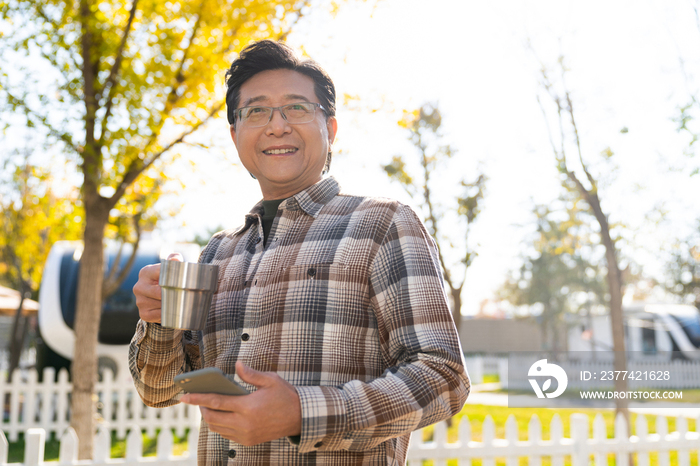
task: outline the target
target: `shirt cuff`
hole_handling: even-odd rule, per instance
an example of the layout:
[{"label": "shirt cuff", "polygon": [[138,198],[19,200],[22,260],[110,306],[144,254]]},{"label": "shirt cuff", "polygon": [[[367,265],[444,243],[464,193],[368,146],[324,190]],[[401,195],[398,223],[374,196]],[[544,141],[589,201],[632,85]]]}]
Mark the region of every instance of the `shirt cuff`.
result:
[{"label": "shirt cuff", "polygon": [[300,399],[302,419],[302,430],[300,436],[287,437],[290,442],[298,446],[299,453],[306,453],[318,450],[346,450],[352,443],[352,439],[343,439],[347,421],[346,404],[341,390],[337,388],[328,386],[297,386],[296,389]]},{"label": "shirt cuff", "polygon": [[181,344],[184,331],[182,330],[166,328],[157,323],[149,323],[140,320],[137,329],[137,333],[142,335],[139,342],[140,344],[144,339],[150,353],[164,353],[172,351],[176,349],[181,350]]}]

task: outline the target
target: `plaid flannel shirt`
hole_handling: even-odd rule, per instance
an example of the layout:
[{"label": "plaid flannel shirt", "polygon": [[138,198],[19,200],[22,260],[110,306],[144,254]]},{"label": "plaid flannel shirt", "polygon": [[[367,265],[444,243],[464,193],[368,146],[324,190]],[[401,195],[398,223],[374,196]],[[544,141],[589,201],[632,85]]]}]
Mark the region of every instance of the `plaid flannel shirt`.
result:
[{"label": "plaid flannel shirt", "polygon": [[[261,202],[247,215],[244,227],[217,233],[203,251],[199,261],[220,265],[218,288],[203,332],[181,331],[139,322],[130,349],[130,366],[138,392],[147,405],[160,407],[177,404],[180,394],[171,379],[185,370],[214,366],[231,375],[238,359],[256,370],[275,372],[296,387],[302,408],[302,430],[300,438],[284,438],[248,448],[220,437],[201,424],[198,456],[200,464],[290,464],[374,465],[404,464],[411,431],[450,417],[461,409],[469,392],[469,382],[458,337],[447,303],[434,242],[410,207],[388,199],[340,195],[338,183],[330,176],[281,203],[265,248],[262,243]],[[256,388],[234,378],[252,392]]]}]

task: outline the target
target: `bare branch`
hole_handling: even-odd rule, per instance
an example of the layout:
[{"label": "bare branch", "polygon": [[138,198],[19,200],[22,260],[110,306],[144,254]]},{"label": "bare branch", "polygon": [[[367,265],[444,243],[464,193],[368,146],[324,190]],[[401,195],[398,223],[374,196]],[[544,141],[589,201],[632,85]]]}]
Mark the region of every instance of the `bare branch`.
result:
[{"label": "bare branch", "polygon": [[562,112],[563,111],[560,98],[556,95],[555,100],[557,107],[557,111],[559,127],[560,135],[560,150],[561,162],[564,168],[568,171],[567,160],[566,148],[565,143],[565,138],[564,121],[563,117]]},{"label": "bare branch", "polygon": [[107,276],[103,281],[103,292],[102,290],[103,299],[113,293],[113,290],[108,292],[107,293],[107,289],[111,287],[111,283],[113,282],[121,261],[122,251],[123,253],[124,241],[120,245],[116,255],[110,268]]},{"label": "bare branch", "polygon": [[440,245],[438,240],[439,234],[438,224],[431,197],[431,191],[429,186],[430,174],[425,147],[420,144],[420,135],[418,135],[419,141],[417,145],[420,149],[422,157],[421,161],[424,177],[424,199],[428,209],[428,221],[429,219],[433,231],[433,235],[438,251],[438,258],[443,271],[444,278],[451,290],[455,289],[449,268],[444,259]]},{"label": "bare branch", "polygon": [[[43,8],[43,4],[35,4],[37,15],[42,18],[45,23],[49,24],[54,31],[58,33],[59,29],[59,25],[54,22],[46,13]],[[62,66],[56,61],[55,57],[48,54],[44,52],[44,50],[40,48],[42,57],[51,63],[57,71],[62,72]],[[70,60],[72,66],[68,67],[73,70],[81,68],[78,64],[73,58],[72,53],[67,55]]]},{"label": "bare branch", "polygon": [[43,127],[47,129],[51,135],[57,138],[67,145],[68,147],[78,155],[81,155],[82,151],[73,143],[71,135],[60,131],[51,125],[48,121],[46,115],[39,114],[29,107],[23,98],[19,98],[15,96],[4,86],[1,86],[9,98],[10,103],[20,107],[24,110],[26,114],[31,116],[33,121],[40,123]]},{"label": "bare branch", "polygon": [[180,61],[176,72],[173,79],[173,86],[166,100],[166,107],[164,111],[168,116],[172,108],[179,98],[177,91],[182,84],[186,79],[183,73],[184,66],[189,52],[192,47],[200,26],[201,20],[201,9],[205,7],[203,2],[200,6],[200,12],[198,15],[190,35],[189,41],[187,46],[183,51],[182,59]]},{"label": "bare branch", "polygon": [[310,7],[311,2],[307,0],[303,5],[299,8],[297,16],[294,20],[289,26],[286,30],[281,32],[277,39],[279,41],[284,41],[293,28],[300,20],[304,16],[303,9],[306,7]]},{"label": "bare branch", "polygon": [[465,246],[464,265],[465,263],[464,272],[462,278],[458,287],[458,289],[462,289],[466,281],[467,276],[467,272],[469,268],[469,257],[471,253],[469,246],[468,240],[469,234],[469,225],[467,225],[467,229],[465,233],[465,237],[464,242]]},{"label": "bare branch", "polygon": [[538,94],[536,99],[541,110],[543,114],[546,129],[550,144],[555,155],[555,158],[559,160],[561,157],[560,155],[553,137],[553,132],[548,120],[546,111]]},{"label": "bare branch", "polygon": [[[110,270],[109,275],[103,282],[102,293],[102,297],[103,301],[115,292],[121,285],[132,268],[136,258],[141,237],[141,228],[140,224],[141,214],[137,214],[132,217],[132,219],[136,233],[136,238],[132,245],[132,250],[128,260],[124,267],[119,268],[119,264],[121,261],[121,256],[124,243],[121,244],[117,255]],[[119,274],[115,279],[116,270],[119,270]]]},{"label": "bare branch", "polygon": [[[201,22],[201,12],[204,7],[204,2],[200,6],[200,12],[197,17],[189,38],[187,47],[183,51],[182,58],[178,64],[178,68],[173,77],[173,82],[171,90],[166,99],[165,103],[165,107],[162,113],[161,125],[170,114],[180,97],[177,91],[186,79],[183,73],[184,66],[191,47],[192,47]],[[152,135],[144,146],[146,151],[156,141],[159,131],[153,131]]]},{"label": "bare branch", "polygon": [[566,98],[568,107],[568,112],[570,116],[572,128],[574,132],[576,145],[578,153],[580,163],[585,174],[588,180],[594,193],[597,191],[596,183],[594,179],[588,170],[586,165],[583,159],[580,139],[578,130],[574,115],[573,104],[568,89],[565,93]]},{"label": "bare branch", "polygon": [[186,137],[193,133],[212,118],[217,113],[223,108],[224,102],[218,104],[211,109],[206,117],[195,124],[182,133],[179,137],[164,147],[159,151],[146,160],[143,161],[139,159],[135,160],[129,167],[114,193],[109,199],[110,208],[113,207],[124,194],[130,185],[135,181],[137,177],[154,163],[165,153],[177,145],[183,142]]},{"label": "bare branch", "polygon": [[41,4],[35,4],[37,14],[47,23],[51,25],[52,28],[57,31],[59,28],[57,24],[50,18],[48,16],[44,10]]},{"label": "bare branch", "polygon": [[100,146],[104,141],[107,124],[111,114],[114,96],[116,92],[116,82],[118,78],[125,47],[129,36],[137,8],[138,0],[133,0],[132,6],[130,11],[128,20],[123,32],[121,41],[116,53],[113,66],[102,90],[108,89],[108,95],[106,99],[106,111],[101,123]]}]

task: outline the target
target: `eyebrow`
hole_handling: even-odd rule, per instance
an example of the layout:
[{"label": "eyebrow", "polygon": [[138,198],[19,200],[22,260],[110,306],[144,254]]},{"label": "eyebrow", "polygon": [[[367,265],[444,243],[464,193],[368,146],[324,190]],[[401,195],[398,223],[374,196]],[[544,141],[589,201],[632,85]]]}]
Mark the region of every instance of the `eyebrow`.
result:
[{"label": "eyebrow", "polygon": [[[246,100],[243,104],[243,107],[247,107],[255,103],[265,101],[269,99],[269,97],[264,95],[260,95]],[[287,94],[282,97],[286,100],[290,100],[310,102],[308,98],[305,96],[297,94]]]}]

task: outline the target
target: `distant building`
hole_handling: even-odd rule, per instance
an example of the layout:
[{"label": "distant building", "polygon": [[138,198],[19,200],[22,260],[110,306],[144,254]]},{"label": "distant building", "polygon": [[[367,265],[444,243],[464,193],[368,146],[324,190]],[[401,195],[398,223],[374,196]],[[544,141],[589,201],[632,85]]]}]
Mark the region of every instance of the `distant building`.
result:
[{"label": "distant building", "polygon": [[556,347],[563,350],[567,349],[566,334],[566,328],[562,326],[558,333],[560,339],[555,346],[551,340],[546,344],[541,327],[534,318],[501,319],[485,318],[473,318],[463,317],[460,335],[463,351],[467,353],[503,353],[523,351],[540,351]]}]

